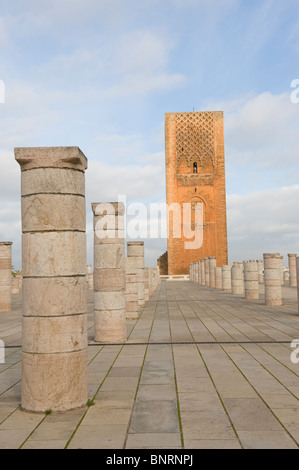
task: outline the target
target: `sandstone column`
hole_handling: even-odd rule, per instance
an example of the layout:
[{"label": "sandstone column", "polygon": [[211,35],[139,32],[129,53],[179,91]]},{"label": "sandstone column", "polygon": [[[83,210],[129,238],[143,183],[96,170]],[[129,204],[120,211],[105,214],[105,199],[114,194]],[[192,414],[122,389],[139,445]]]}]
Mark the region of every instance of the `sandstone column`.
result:
[{"label": "sandstone column", "polygon": [[88,288],[91,290],[95,289],[94,288],[94,283],[93,276],[92,267],[93,266],[89,265],[87,267],[87,274]]},{"label": "sandstone column", "polygon": [[280,274],[281,285],[283,286],[284,282],[284,271],[283,256],[280,256],[280,265],[281,269]]},{"label": "sandstone column", "polygon": [[258,277],[259,283],[263,283],[264,280],[263,275],[263,260],[257,260],[258,268]]},{"label": "sandstone column", "polygon": [[202,284],[202,283],[201,274],[202,276],[201,269],[201,264],[199,259],[197,262],[198,278],[198,283],[201,284]]},{"label": "sandstone column", "polygon": [[207,256],[205,259],[204,257],[205,274],[205,285],[208,286],[210,285],[209,275],[210,277],[209,268],[209,259]]},{"label": "sandstone column", "polygon": [[265,296],[265,301],[266,305],[273,306],[277,306],[282,305],[282,300],[281,277],[281,258],[278,253],[270,254],[272,253],[267,253],[263,255],[264,261],[264,274]]},{"label": "sandstone column", "polygon": [[289,273],[289,286],[292,287],[296,287],[297,285],[296,266],[296,259],[297,255],[295,254],[288,254]]},{"label": "sandstone column", "polygon": [[216,257],[209,257],[209,286],[215,288],[215,275],[216,261]]},{"label": "sandstone column", "polygon": [[137,269],[135,258],[131,256],[126,258],[126,319],[139,319],[138,294]]},{"label": "sandstone column", "polygon": [[11,250],[12,242],[0,242],[0,312],[8,312],[12,310],[12,273],[11,275],[12,267],[12,259]]},{"label": "sandstone column", "polygon": [[234,264],[231,271],[232,287],[232,294],[235,295],[244,295],[244,280],[243,271],[241,267],[239,267],[239,263],[234,263]]},{"label": "sandstone column", "polygon": [[245,293],[245,298],[249,300],[255,300],[259,299],[259,293],[258,270],[258,266],[256,262],[257,261],[250,260],[249,262],[244,264],[244,271]]},{"label": "sandstone column", "polygon": [[145,302],[148,302],[149,298],[149,269],[148,267],[144,267],[144,284],[145,298]]},{"label": "sandstone column", "polygon": [[225,292],[231,292],[231,272],[232,266],[230,265],[223,265],[222,268],[222,290]]},{"label": "sandstone column", "polygon": [[216,267],[215,270],[215,285],[216,289],[222,289],[222,271],[221,267]]},{"label": "sandstone column", "polygon": [[125,291],[126,287],[124,229],[123,223],[124,209],[124,204],[115,202],[103,203],[93,203],[92,208],[94,216],[94,294],[95,301],[94,326],[94,338],[96,342],[105,343],[114,343],[126,341],[126,304]]},{"label": "sandstone column", "polygon": [[87,167],[87,159],[78,147],[40,147],[38,148],[15,148],[15,157],[21,168],[22,222],[23,307],[22,383],[21,405],[26,411],[42,412],[48,409],[62,411],[82,406],[87,402],[87,365],[86,248],[85,179],[85,171]]},{"label": "sandstone column", "polygon": [[205,266],[204,259],[203,259],[201,260],[200,260],[201,276],[201,284],[204,285],[206,284],[205,279]]},{"label": "sandstone column", "polygon": [[[136,241],[134,242],[127,242],[127,257],[134,257],[136,265],[137,273],[138,295],[138,305],[141,310],[145,305],[145,299],[144,276],[144,241]],[[155,273],[155,278],[157,278],[157,273]],[[157,279],[155,282],[157,283]]]}]

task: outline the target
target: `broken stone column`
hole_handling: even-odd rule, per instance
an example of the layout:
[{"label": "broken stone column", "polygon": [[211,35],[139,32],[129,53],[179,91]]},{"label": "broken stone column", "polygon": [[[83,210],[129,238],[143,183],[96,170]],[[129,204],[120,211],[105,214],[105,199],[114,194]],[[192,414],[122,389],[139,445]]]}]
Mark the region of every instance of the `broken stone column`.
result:
[{"label": "broken stone column", "polygon": [[11,283],[11,292],[12,294],[16,294],[19,293],[20,289],[20,282],[19,277],[15,276],[12,276]]},{"label": "broken stone column", "polygon": [[204,285],[205,285],[205,263],[203,258],[202,260],[200,260],[201,277],[201,284]]},{"label": "broken stone column", "polygon": [[284,284],[285,286],[289,286],[289,271],[285,271],[284,274]]},{"label": "broken stone column", "polygon": [[89,265],[87,267],[87,274],[88,288],[91,290],[95,289],[94,288],[94,283],[93,276],[92,267],[93,266]]},{"label": "broken stone column", "polygon": [[292,287],[296,287],[297,285],[296,265],[296,260],[297,254],[288,254],[289,273],[289,286]]},{"label": "broken stone column", "polygon": [[210,285],[209,275],[210,277],[209,268],[209,259],[207,256],[205,259],[204,257],[205,274],[205,285],[208,286]]},{"label": "broken stone column", "polygon": [[280,256],[280,269],[281,267],[280,276],[281,284],[283,287],[284,281],[284,269],[283,260],[283,256]]},{"label": "broken stone column", "polygon": [[216,261],[216,257],[209,257],[209,286],[215,288],[215,275]]},{"label": "broken stone column", "polygon": [[46,410],[63,411],[79,407],[87,403],[87,366],[86,243],[85,174],[87,159],[78,147],[43,147],[39,148],[15,148],[15,157],[21,168],[22,224],[23,303],[22,374],[21,407],[27,411],[42,412]]},{"label": "broken stone column", "polygon": [[145,298],[145,302],[148,302],[149,298],[149,269],[148,267],[144,267],[144,286]]},{"label": "broken stone column", "polygon": [[230,265],[224,265],[220,268],[222,268],[222,290],[225,292],[231,292],[231,272],[232,266]]},{"label": "broken stone column", "polygon": [[222,271],[221,267],[216,267],[215,270],[215,285],[216,289],[222,289]]},{"label": "broken stone column", "polygon": [[94,297],[95,301],[94,310],[94,341],[101,343],[111,343],[124,342],[126,339],[126,300],[125,295],[126,287],[124,222],[123,218],[125,209],[123,203],[114,202],[106,203],[93,203],[92,208],[94,216]]},{"label": "broken stone column", "polygon": [[201,276],[201,264],[199,259],[197,262],[198,279],[198,281],[199,285],[200,284],[202,283]]},{"label": "broken stone column", "polygon": [[11,251],[12,242],[0,242],[0,312],[8,312],[12,310],[12,273],[11,275],[12,267],[12,249]]},{"label": "broken stone column", "polygon": [[258,266],[256,262],[257,261],[250,260],[249,262],[244,264],[244,274],[245,294],[245,298],[249,300],[258,300],[259,298],[259,293],[258,270]]},{"label": "broken stone column", "polygon": [[[145,299],[144,276],[144,241],[136,241],[134,242],[127,242],[127,257],[134,257],[136,265],[137,271],[138,296],[138,305],[141,310],[145,305]],[[155,273],[155,280],[156,286],[158,281],[157,278],[157,273]]]},{"label": "broken stone column", "polygon": [[257,260],[258,270],[258,277],[259,283],[261,283],[262,284],[264,280],[263,273],[263,260]]},{"label": "broken stone column", "polygon": [[235,295],[244,295],[244,279],[243,272],[242,268],[238,265],[240,264],[235,262],[231,270],[231,284],[232,294]]},{"label": "broken stone column", "polygon": [[135,261],[135,257],[127,257],[125,261],[126,261],[126,319],[139,319],[138,293],[137,270],[136,262]]},{"label": "broken stone column", "polygon": [[266,253],[263,255],[264,261],[264,275],[265,297],[265,301],[266,305],[273,306],[277,306],[282,305],[282,300],[281,277],[281,256],[277,253]]}]

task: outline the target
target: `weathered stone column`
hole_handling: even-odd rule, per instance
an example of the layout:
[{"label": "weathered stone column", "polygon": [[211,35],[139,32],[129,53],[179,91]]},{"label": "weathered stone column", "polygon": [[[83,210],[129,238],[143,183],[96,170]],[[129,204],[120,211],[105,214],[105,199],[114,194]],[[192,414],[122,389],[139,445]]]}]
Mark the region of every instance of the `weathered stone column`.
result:
[{"label": "weathered stone column", "polygon": [[153,293],[153,269],[155,268],[151,267],[148,268],[149,272],[149,296],[150,298]]},{"label": "weathered stone column", "polygon": [[292,287],[296,287],[297,285],[296,266],[296,260],[297,254],[288,254],[289,273],[289,286]]},{"label": "weathered stone column", "polygon": [[280,276],[281,284],[283,287],[284,281],[284,269],[283,260],[283,256],[280,256],[280,269],[281,267]]},{"label": "weathered stone column", "polygon": [[243,270],[239,267],[239,263],[234,263],[234,264],[231,270],[232,288],[232,294],[235,295],[244,295],[244,281]]},{"label": "weathered stone column", "polygon": [[144,241],[136,241],[134,242],[127,242],[127,257],[134,257],[136,265],[137,271],[138,296],[138,305],[141,310],[145,305],[145,299],[144,276]]},{"label": "weathered stone column", "polygon": [[116,202],[103,203],[93,203],[92,208],[94,216],[94,294],[95,298],[94,327],[94,338],[96,342],[105,343],[111,343],[122,342],[126,340],[126,303],[125,292],[126,288],[125,255],[125,245],[123,220],[124,212],[124,204]]},{"label": "weathered stone column", "polygon": [[200,260],[201,276],[201,284],[204,285],[205,285],[205,263],[203,258],[202,260]]},{"label": "weathered stone column", "polygon": [[87,167],[87,159],[78,147],[50,147],[48,148],[15,148],[15,157],[21,168],[22,223],[23,307],[22,382],[21,405],[26,411],[41,412],[50,409],[54,411],[62,411],[82,406],[87,402],[87,362],[86,247],[85,171]]},{"label": "weathered stone column", "polygon": [[281,275],[281,258],[278,253],[270,254],[267,253],[263,255],[264,261],[264,275],[265,297],[265,301],[266,305],[273,306],[277,306],[282,305]]},{"label": "weathered stone column", "polygon": [[258,267],[256,261],[250,260],[249,262],[244,264],[244,272],[245,294],[245,298],[249,300],[255,300],[259,299],[259,292],[258,271]]},{"label": "weathered stone column", "polygon": [[287,270],[285,271],[284,272],[284,284],[285,286],[289,286],[289,271]]},{"label": "weathered stone column", "polygon": [[0,312],[7,312],[11,311],[12,307],[12,276],[11,272],[12,268],[12,257],[11,250],[12,242],[0,242]]},{"label": "weathered stone column", "polygon": [[201,264],[199,259],[197,262],[198,278],[198,283],[200,284],[202,283],[201,276]]},{"label": "weathered stone column", "polygon": [[257,260],[258,270],[258,278],[260,284],[261,282],[261,285],[264,281],[263,270],[263,260]]},{"label": "weathered stone column", "polygon": [[135,258],[131,256],[126,258],[126,319],[139,319],[138,294],[137,269]]},{"label": "weathered stone column", "polygon": [[149,298],[149,269],[148,267],[144,267],[144,286],[145,298],[145,302],[148,302]]},{"label": "weathered stone column", "polygon": [[222,290],[225,292],[231,292],[231,272],[232,266],[230,265],[224,265],[220,268],[222,268]]},{"label": "weathered stone column", "polygon": [[93,266],[89,265],[87,267],[87,275],[88,289],[93,290],[94,288],[94,283],[93,276],[92,267]]},{"label": "weathered stone column", "polygon": [[210,277],[209,268],[209,259],[207,256],[205,259],[204,257],[205,274],[205,285],[208,286],[210,285],[210,280],[208,279],[210,279],[209,275]]},{"label": "weathered stone column", "polygon": [[216,261],[216,257],[209,257],[209,286],[215,288],[215,275]]},{"label": "weathered stone column", "polygon": [[222,271],[221,267],[216,267],[215,270],[215,285],[216,289],[222,289]]}]

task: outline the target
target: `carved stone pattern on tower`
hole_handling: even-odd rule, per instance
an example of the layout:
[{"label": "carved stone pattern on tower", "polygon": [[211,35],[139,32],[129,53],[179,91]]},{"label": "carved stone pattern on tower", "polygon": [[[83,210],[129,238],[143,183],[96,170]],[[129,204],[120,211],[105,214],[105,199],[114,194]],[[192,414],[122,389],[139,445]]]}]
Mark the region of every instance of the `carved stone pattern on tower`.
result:
[{"label": "carved stone pattern on tower", "polygon": [[204,113],[176,113],[176,154],[178,162],[185,160],[189,168],[195,160],[199,160],[201,165],[205,158],[210,158],[214,168],[215,166],[214,143],[214,120],[212,112],[206,112]]}]

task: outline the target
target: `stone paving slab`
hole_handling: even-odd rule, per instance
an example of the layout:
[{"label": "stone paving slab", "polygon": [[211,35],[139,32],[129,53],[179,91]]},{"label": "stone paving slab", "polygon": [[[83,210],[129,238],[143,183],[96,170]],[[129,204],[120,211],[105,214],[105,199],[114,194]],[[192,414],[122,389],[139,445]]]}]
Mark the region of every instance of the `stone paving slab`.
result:
[{"label": "stone paving slab", "polygon": [[252,301],[187,281],[162,281],[144,308],[139,319],[127,321],[128,342],[117,345],[100,345],[93,341],[93,293],[88,291],[88,379],[89,403],[82,408],[61,413],[29,413],[20,409],[21,383],[21,294],[13,294],[13,312],[0,313],[0,337],[5,343],[5,363],[0,365],[0,449],[248,449],[266,448],[273,449],[297,449],[299,440],[299,365],[291,362],[291,341],[299,338],[299,320],[296,288],[283,287],[283,306],[270,308],[264,304],[262,284],[260,300]]}]

